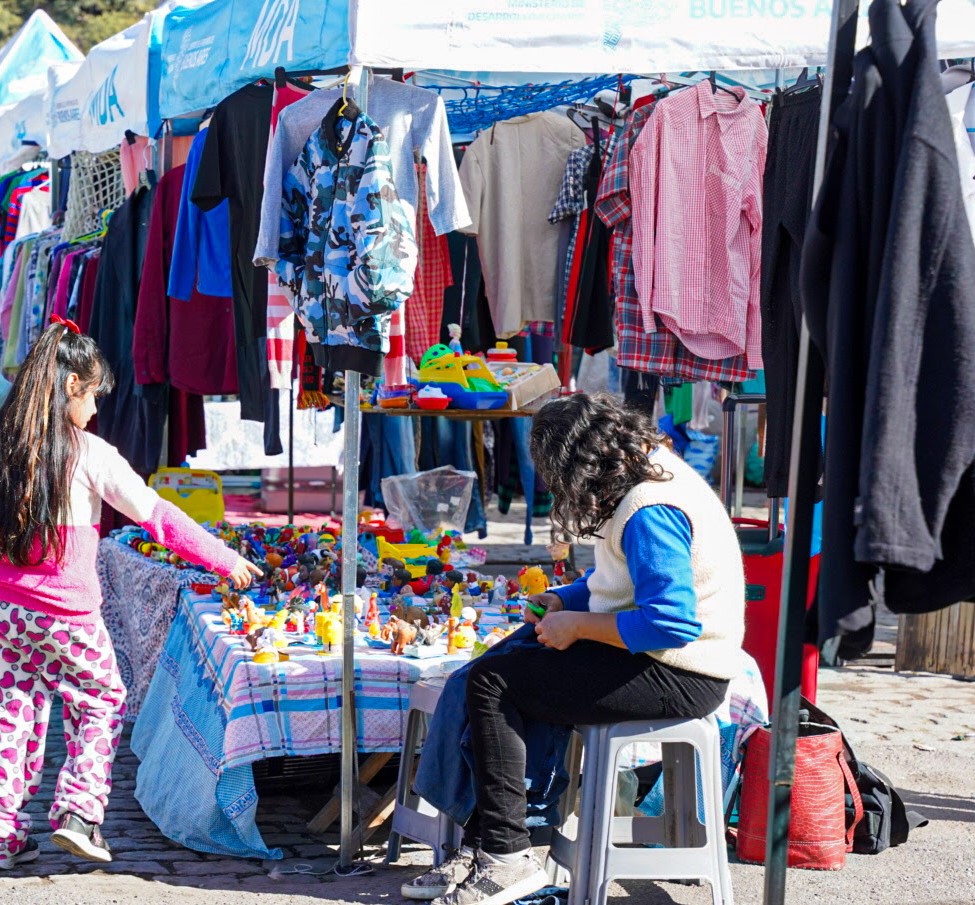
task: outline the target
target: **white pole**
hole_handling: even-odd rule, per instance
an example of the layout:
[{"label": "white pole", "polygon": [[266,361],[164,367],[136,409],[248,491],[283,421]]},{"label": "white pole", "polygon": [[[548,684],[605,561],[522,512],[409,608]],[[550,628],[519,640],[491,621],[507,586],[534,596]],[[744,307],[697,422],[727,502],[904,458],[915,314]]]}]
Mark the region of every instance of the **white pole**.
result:
[{"label": "white pole", "polygon": [[[351,868],[357,850],[353,808],[353,798],[356,770],[357,744],[355,704],[354,651],[355,602],[357,559],[358,492],[361,415],[359,406],[360,374],[354,371],[345,371],[345,415],[342,550],[343,645],[341,747],[340,787],[341,791],[339,868]],[[364,67],[361,72],[357,100],[360,110],[366,111],[368,87],[368,69]]]}]

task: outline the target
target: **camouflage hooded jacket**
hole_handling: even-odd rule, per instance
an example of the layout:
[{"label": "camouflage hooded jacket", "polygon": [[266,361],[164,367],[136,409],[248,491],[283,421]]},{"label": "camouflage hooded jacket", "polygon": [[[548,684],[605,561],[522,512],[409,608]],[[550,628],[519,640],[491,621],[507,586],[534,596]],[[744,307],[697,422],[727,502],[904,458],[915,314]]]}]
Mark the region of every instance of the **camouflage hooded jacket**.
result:
[{"label": "camouflage hooded jacket", "polygon": [[418,255],[413,226],[394,184],[388,147],[379,126],[350,103],[351,120],[338,115],[340,99],[331,109],[283,179],[279,258],[274,270],[282,282],[291,288],[299,317],[305,326],[309,341],[319,345],[316,361],[332,370],[349,369],[379,375],[384,355],[389,350],[389,325],[392,312],[412,295]]}]

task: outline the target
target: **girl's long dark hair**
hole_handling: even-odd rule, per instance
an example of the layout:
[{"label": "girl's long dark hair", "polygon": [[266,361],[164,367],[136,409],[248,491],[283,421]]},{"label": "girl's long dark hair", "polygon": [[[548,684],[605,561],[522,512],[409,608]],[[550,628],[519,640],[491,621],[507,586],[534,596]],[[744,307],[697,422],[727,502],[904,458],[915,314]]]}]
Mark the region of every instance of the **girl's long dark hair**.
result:
[{"label": "girl's long dark hair", "polygon": [[111,391],[114,384],[112,371],[92,338],[74,333],[67,326],[55,324],[46,329],[25,359],[0,413],[0,556],[17,566],[36,565],[53,555],[60,563],[65,549],[59,526],[65,524],[70,510],[70,488],[78,457],[77,429],[70,420],[66,384],[71,373],[78,374],[81,394],[90,390],[99,396]]},{"label": "girl's long dark hair", "polygon": [[648,452],[667,442],[657,430],[648,415],[639,410],[626,408],[613,396],[603,393],[590,395],[578,393],[546,403],[534,417],[531,433],[531,453],[537,469],[553,494],[552,518],[558,527],[576,537],[597,537],[600,529],[611,518],[622,499],[632,488],[643,482],[669,480],[672,476],[648,458]]}]

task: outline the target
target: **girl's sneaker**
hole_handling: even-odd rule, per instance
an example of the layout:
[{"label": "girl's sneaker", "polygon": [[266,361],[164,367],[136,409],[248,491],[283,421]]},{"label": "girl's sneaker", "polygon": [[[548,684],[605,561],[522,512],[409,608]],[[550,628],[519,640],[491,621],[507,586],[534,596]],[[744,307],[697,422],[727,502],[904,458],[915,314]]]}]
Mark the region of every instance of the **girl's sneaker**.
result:
[{"label": "girl's sneaker", "polygon": [[98,825],[91,823],[76,815],[68,813],[61,817],[57,829],[52,833],[51,840],[56,845],[77,856],[88,860],[100,862],[112,862],[112,856],[110,848],[103,838]]},{"label": "girl's sneaker", "polygon": [[18,852],[0,859],[0,870],[9,870],[14,868],[19,865],[31,862],[37,859],[40,855],[38,844],[34,839],[29,837],[26,842],[24,848]]}]

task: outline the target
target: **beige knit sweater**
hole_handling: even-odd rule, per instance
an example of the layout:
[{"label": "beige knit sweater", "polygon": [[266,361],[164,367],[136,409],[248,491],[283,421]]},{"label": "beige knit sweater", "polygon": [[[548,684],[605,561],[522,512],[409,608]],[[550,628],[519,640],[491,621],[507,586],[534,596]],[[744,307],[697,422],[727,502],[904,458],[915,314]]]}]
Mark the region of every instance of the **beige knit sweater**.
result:
[{"label": "beige knit sweater", "polygon": [[590,611],[607,613],[635,609],[634,588],[622,548],[623,532],[628,521],[639,509],[654,505],[669,505],[682,511],[690,523],[692,535],[691,557],[697,601],[696,616],[702,627],[701,636],[682,648],[648,651],[648,655],[671,666],[716,678],[729,679],[736,673],[744,629],[745,586],[741,550],[732,524],[717,495],[694,470],[666,448],[659,448],[652,459],[674,477],[670,480],[645,482],[632,489],[622,500],[613,517],[602,529],[595,545],[595,571],[589,576]]}]

